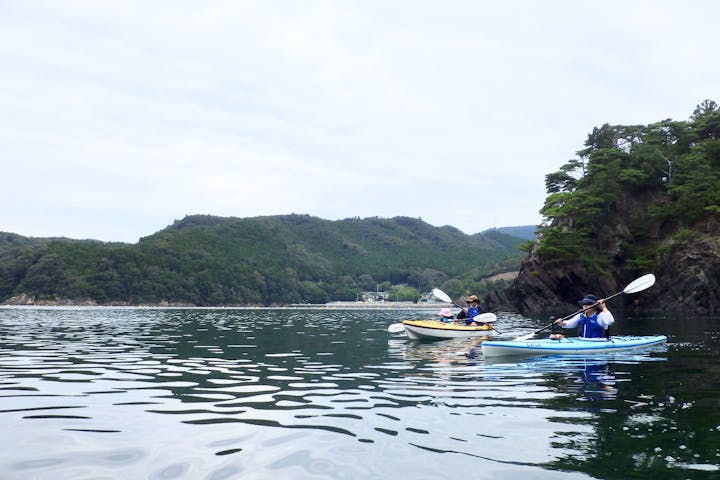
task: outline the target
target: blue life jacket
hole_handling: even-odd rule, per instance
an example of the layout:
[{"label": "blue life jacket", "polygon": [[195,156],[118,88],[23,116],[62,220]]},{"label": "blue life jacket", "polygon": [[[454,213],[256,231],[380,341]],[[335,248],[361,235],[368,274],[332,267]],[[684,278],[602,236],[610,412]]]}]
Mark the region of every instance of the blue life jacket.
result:
[{"label": "blue life jacket", "polygon": [[468,325],[472,323],[474,317],[479,315],[479,308],[477,307],[469,307],[467,313],[465,323]]},{"label": "blue life jacket", "polygon": [[581,314],[578,324],[578,333],[580,337],[591,338],[602,338],[606,337],[606,331],[602,326],[598,324],[597,319],[600,312],[597,312],[589,317],[584,314]]}]

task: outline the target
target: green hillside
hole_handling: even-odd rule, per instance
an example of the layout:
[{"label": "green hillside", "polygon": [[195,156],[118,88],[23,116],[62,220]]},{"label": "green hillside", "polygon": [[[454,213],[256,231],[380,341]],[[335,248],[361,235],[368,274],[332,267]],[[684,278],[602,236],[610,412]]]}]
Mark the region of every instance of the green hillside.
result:
[{"label": "green hillside", "polygon": [[338,300],[355,300],[362,291],[406,285],[404,289],[396,288],[394,299],[416,299],[420,292],[444,285],[451,295],[462,295],[479,287],[482,277],[518,269],[523,254],[518,248],[523,240],[496,232],[469,236],[452,227],[435,227],[412,217],[353,219],[330,221],[306,215],[289,215],[248,218],[229,218],[209,216],[190,216],[134,244],[107,243],[64,239],[39,240],[7,235],[12,241],[0,241],[0,300],[23,295],[37,301],[71,300],[104,304],[159,304],[226,305],[316,303]]}]

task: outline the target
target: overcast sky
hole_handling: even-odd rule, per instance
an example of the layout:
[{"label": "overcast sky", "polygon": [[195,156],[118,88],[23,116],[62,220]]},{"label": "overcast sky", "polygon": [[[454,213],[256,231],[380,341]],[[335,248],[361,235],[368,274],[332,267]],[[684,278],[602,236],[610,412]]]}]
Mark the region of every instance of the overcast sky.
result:
[{"label": "overcast sky", "polygon": [[66,1],[0,0],[0,230],[38,237],[56,236],[134,242],[191,213],[241,217],[297,213],[333,220],[351,217],[417,216],[435,226],[452,225],[470,234],[497,226],[538,224],[545,196],[544,177],[574,157],[595,125],[610,124],[647,124],[664,119],[687,120],[697,104],[707,98],[720,101],[720,64],[718,60],[720,2],[712,1],[417,1],[179,1]]}]

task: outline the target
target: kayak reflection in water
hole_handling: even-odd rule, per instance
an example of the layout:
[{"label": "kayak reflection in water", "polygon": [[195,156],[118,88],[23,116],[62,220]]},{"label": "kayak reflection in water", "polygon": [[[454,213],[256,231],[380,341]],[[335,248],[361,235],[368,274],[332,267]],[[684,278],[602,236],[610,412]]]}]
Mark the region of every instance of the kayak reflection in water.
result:
[{"label": "kayak reflection in water", "polygon": [[582,391],[587,400],[611,400],[616,398],[617,390],[615,387],[615,376],[610,367],[609,362],[586,362],[583,370],[581,374],[580,382],[582,386]]},{"label": "kayak reflection in water", "polygon": [[604,299],[598,299],[595,295],[589,294],[577,303],[582,307],[583,311],[570,319],[566,320],[558,318],[554,323],[566,328],[578,328],[578,336],[585,338],[609,338],[609,328],[614,322],[614,318],[611,312],[607,309]]}]

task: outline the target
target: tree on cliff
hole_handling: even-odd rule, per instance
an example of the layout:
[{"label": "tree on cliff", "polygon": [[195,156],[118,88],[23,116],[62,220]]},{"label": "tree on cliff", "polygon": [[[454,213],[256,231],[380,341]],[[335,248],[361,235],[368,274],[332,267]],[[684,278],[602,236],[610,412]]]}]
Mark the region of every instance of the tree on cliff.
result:
[{"label": "tree on cliff", "polygon": [[[598,283],[610,286],[622,284],[637,275],[660,268],[664,254],[672,249],[672,239],[686,238],[688,233],[715,236],[720,229],[720,108],[715,101],[706,100],[697,106],[688,121],[663,120],[649,125],[604,125],[594,128],[577,156],[546,177],[547,197],[541,212],[544,217],[535,243],[513,288],[517,297],[535,292],[558,296],[560,301],[571,301]],[[545,277],[544,285],[532,285],[531,270],[535,277]]]},{"label": "tree on cliff", "polygon": [[[697,107],[690,120],[686,122],[667,120],[648,125],[616,126],[605,124],[593,130],[585,143],[586,148],[577,152],[579,159],[574,159],[546,177],[548,196],[541,211],[544,217],[536,252],[546,262],[585,261],[592,270],[605,269],[612,260],[603,249],[597,249],[597,234],[615,217],[624,217],[634,230],[633,238],[651,236],[670,228],[685,227],[702,229],[708,226],[708,218],[717,216],[720,204],[720,110],[715,102],[707,100]],[[649,212],[630,208],[635,198],[648,196],[656,199]],[[622,259],[632,265],[634,255],[625,255]]]}]

